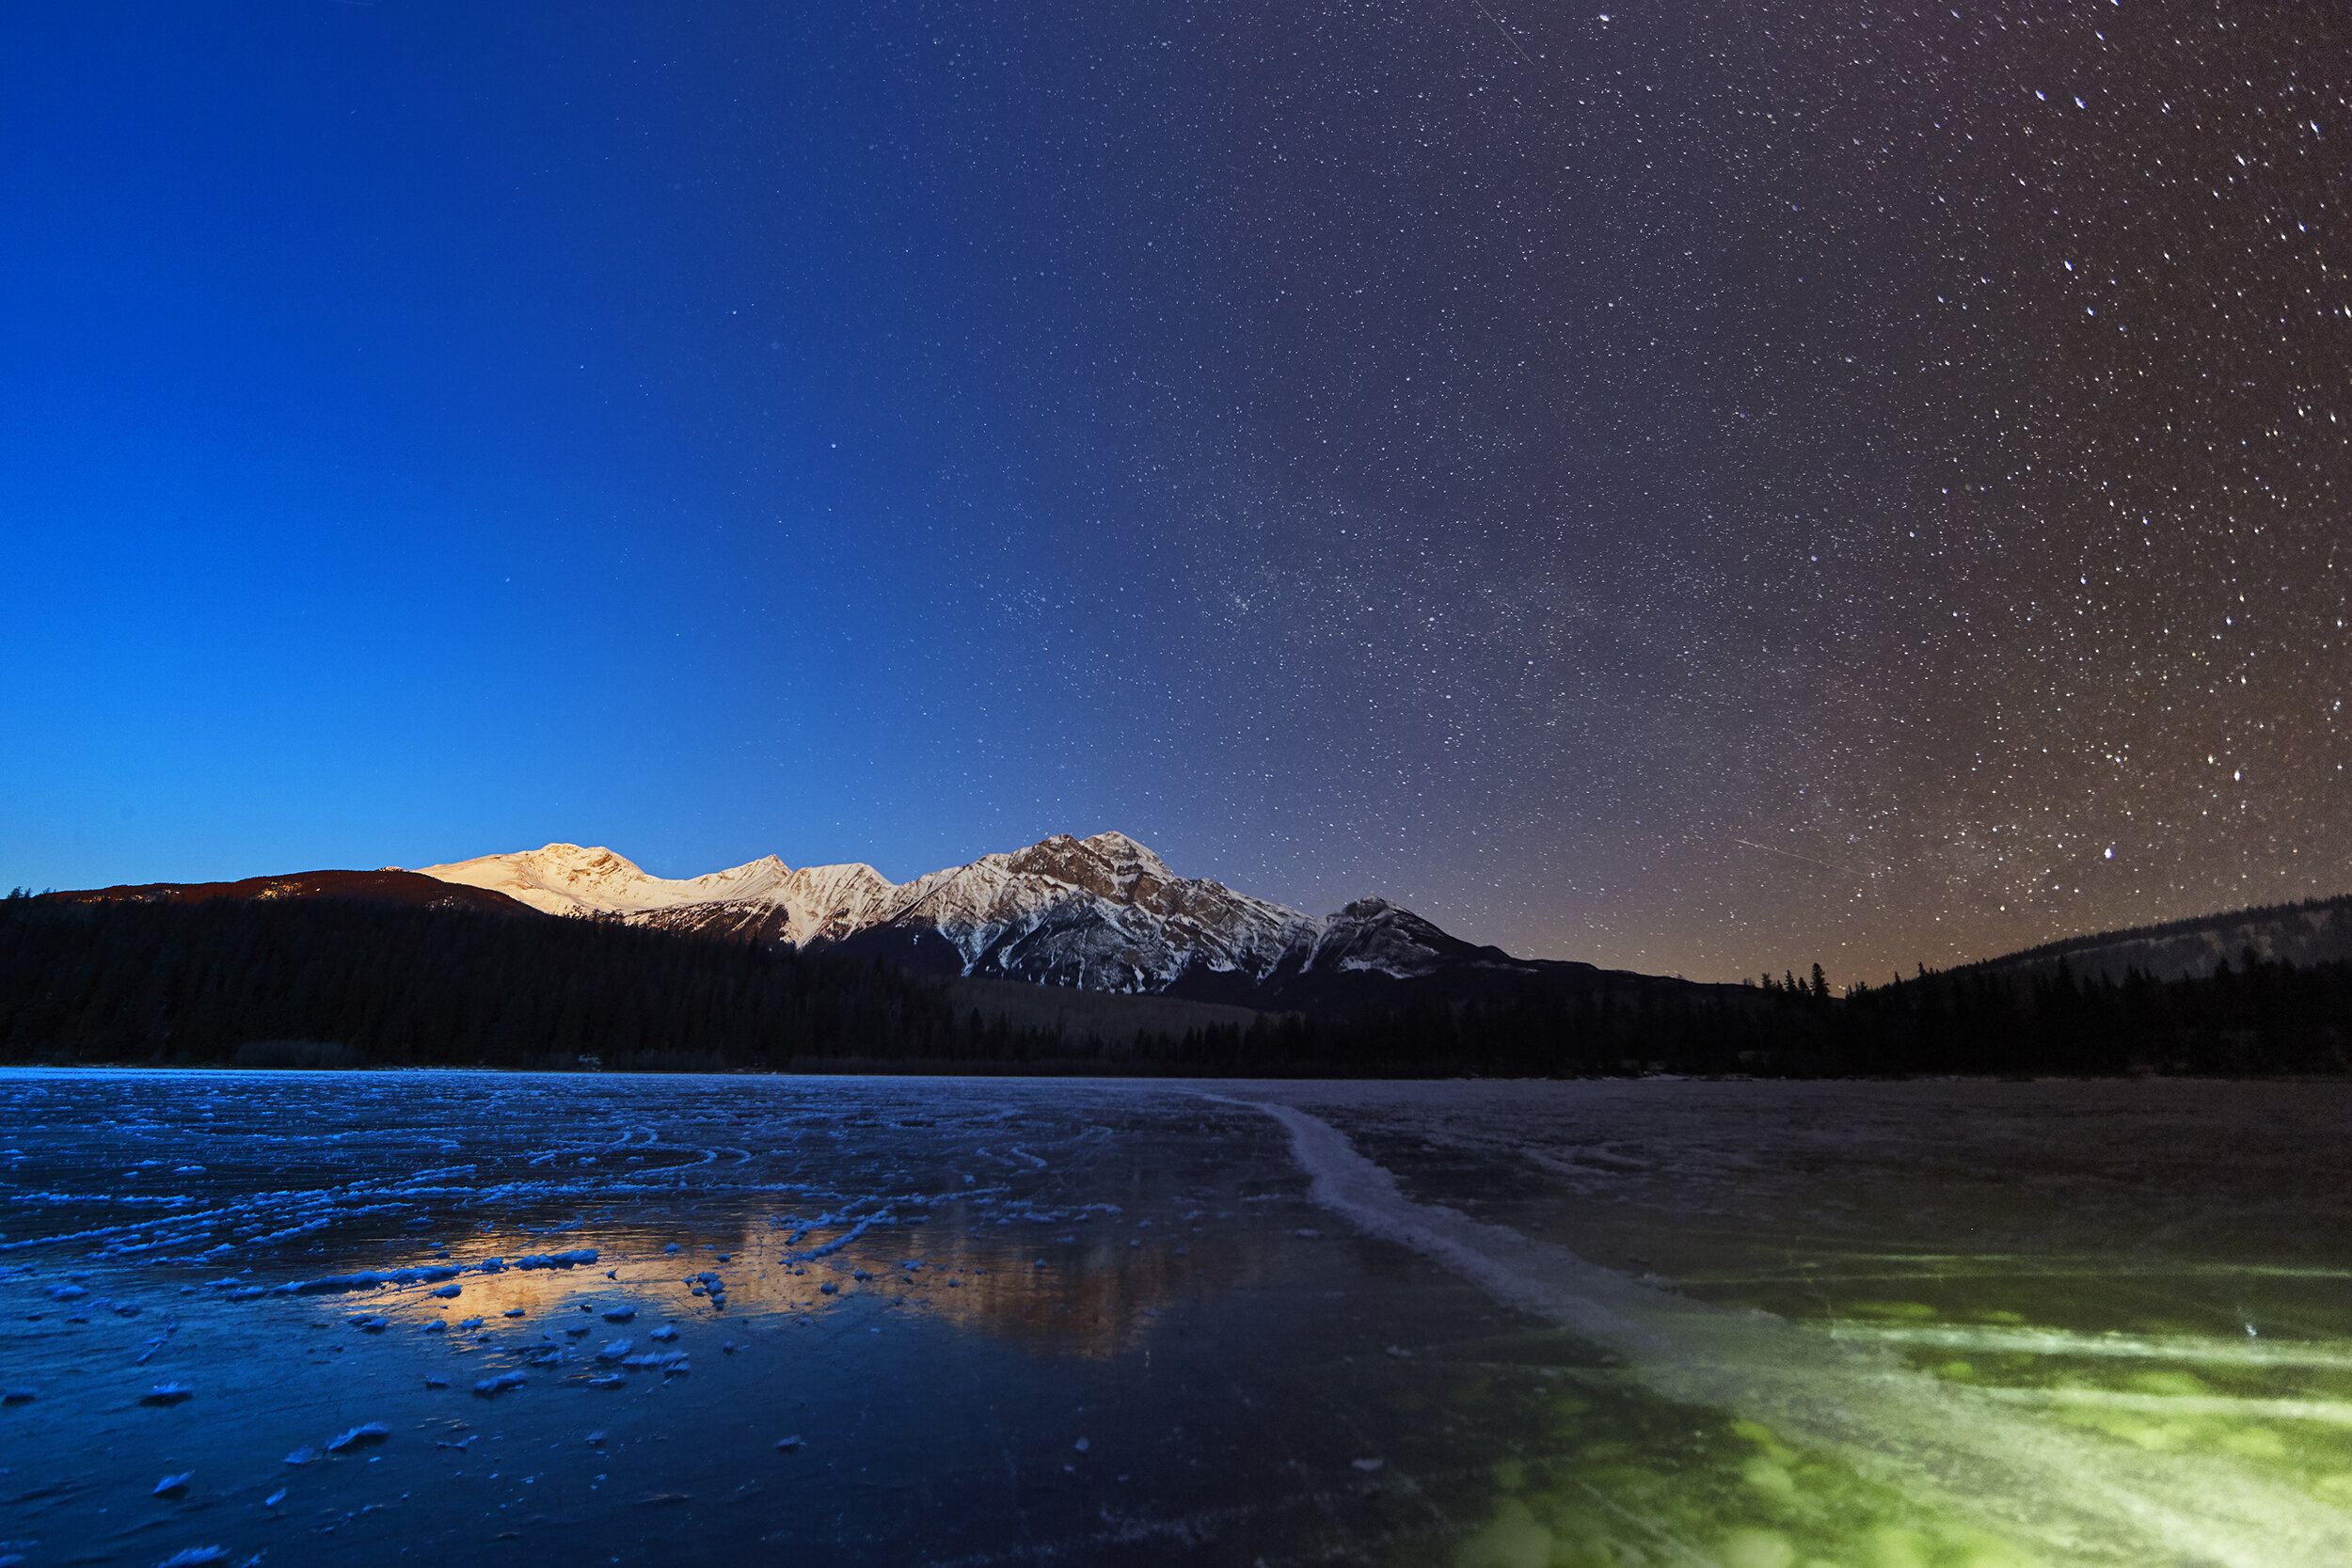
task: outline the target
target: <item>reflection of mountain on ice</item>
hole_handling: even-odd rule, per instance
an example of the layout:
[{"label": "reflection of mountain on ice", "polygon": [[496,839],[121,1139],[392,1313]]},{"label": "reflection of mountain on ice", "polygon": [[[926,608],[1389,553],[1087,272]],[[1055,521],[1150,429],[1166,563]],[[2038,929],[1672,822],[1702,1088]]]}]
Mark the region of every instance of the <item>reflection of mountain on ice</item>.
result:
[{"label": "reflection of mountain on ice", "polygon": [[421,869],[429,877],[502,893],[551,914],[613,917],[661,927],[887,956],[910,967],[1119,991],[1247,997],[1282,990],[1310,975],[1325,980],[1353,975],[1409,978],[1463,967],[1533,971],[1539,967],[1451,937],[1428,922],[1380,898],[1363,899],[1324,918],[1240,894],[1214,880],[1178,878],[1152,850],[1120,832],[1081,839],[1059,834],[1012,854],[993,854],[899,884],[863,863],[789,869],[774,856],[686,880],[656,878],[612,850],[562,844]]}]

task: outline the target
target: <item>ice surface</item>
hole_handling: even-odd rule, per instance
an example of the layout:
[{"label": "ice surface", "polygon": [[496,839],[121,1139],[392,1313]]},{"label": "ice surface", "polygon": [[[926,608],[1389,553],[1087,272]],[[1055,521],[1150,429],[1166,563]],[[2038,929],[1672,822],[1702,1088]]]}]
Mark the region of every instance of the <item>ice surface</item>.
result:
[{"label": "ice surface", "polygon": [[[0,1525],[0,1538],[99,1541],[140,1514],[210,1506],[225,1553],[358,1568],[386,1536],[461,1568],[512,1561],[1268,1562],[1877,1564],[2352,1562],[2352,1182],[2341,1085],[1124,1084],[27,1070],[0,1074],[0,1109],[22,1163],[0,1176],[5,1365],[41,1399],[7,1407],[11,1497],[38,1494],[39,1529]],[[600,1365],[559,1351],[624,1306],[661,1324]],[[691,1376],[679,1348],[723,1305],[729,1340]],[[146,1499],[159,1474],[203,1474],[203,1492],[170,1508]],[[278,1455],[300,1462],[301,1506],[276,1516]],[[200,1135],[209,1167],[142,1194]],[[359,1421],[398,1440],[315,1449]],[[472,1317],[443,1315],[460,1280]]]},{"label": "ice surface", "polygon": [[[2185,1447],[2180,1419],[2230,1415],[2285,1422],[2345,1419],[2352,1402],[2213,1399],[2192,1376],[2173,1383],[2142,1373],[2140,1392],[2058,1387],[1979,1387],[1975,1367],[1915,1368],[1887,1352],[1904,1337],[1833,1323],[1827,1335],[1768,1311],[1697,1301],[1654,1272],[1630,1278],[1528,1234],[1407,1196],[1395,1173],[1367,1158],[1328,1122],[1270,1098],[1258,1103],[1284,1123],[1317,1201],[1371,1234],[1394,1239],[1480,1285],[1499,1300],[1549,1319],[1625,1359],[1647,1386],[1675,1400],[1730,1405],[1781,1435],[1836,1453],[1874,1481],[1964,1511],[1993,1494],[2006,1523],[2045,1549],[2095,1538],[2150,1553],[2187,1550],[2211,1563],[2352,1560],[2352,1526],[2336,1506],[2352,1487],[2297,1485],[2204,1457],[2149,1451]],[[2001,1089],[1910,1091],[1890,1126],[1878,1086],[1836,1087],[1845,1116],[1833,1141],[1849,1164],[1906,1166],[1918,1153],[1874,1139],[1918,1135],[1917,1101],[1976,1102],[1988,1120],[2002,1115]],[[1465,1106],[1455,1096],[1406,1098],[1387,1087],[1276,1094],[1320,1101],[1392,1141],[1407,1127],[1423,1148],[1461,1147]],[[1755,1156],[1788,1134],[1730,1136],[1717,1126],[1713,1145],[1661,1150],[1654,1185],[1694,1186],[1708,1167],[1738,1173],[1741,1188],[1805,1189]],[[2008,1146],[2010,1155],[2094,1165],[2100,1151],[2083,1147],[2082,1101],[2110,1100],[2110,1085],[2050,1085],[2010,1117],[2054,1112],[2070,1148]],[[2074,1407],[2171,1418],[2179,1437],[2115,1443],[2116,1423],[2018,1420],[2019,1407]],[[1671,1124],[1708,1100],[1738,1112],[1789,1096],[1784,1086],[1730,1091],[1688,1085],[1663,1104],[1653,1089],[1645,1108]],[[2025,1350],[2019,1337],[1949,1328],[1913,1341],[1937,1349]],[[2148,1106],[2136,1104],[2101,1132],[2136,1147]],[[1535,1119],[1521,1113],[1494,1142],[1524,1158]],[[1928,1303],[1855,1303],[1910,1323],[1939,1316]],[[2238,1362],[2238,1342],[2225,1338],[2191,1357],[2205,1370]],[[2203,1105],[2194,1117],[2206,1139],[2229,1142],[2228,1119]],[[1652,1219],[1652,1234],[1689,1247],[1690,1220]],[[2229,1456],[2288,1450],[2285,1437],[2251,1442],[2240,1432]],[[2064,1356],[2086,1347],[2035,1333],[2035,1344]],[[1561,1093],[1552,1107],[1573,1118],[1587,1108]],[[1478,1112],[1500,1108],[1483,1090],[1469,1097]],[[2179,1095],[2185,1085],[2150,1085],[2140,1095]],[[2322,1123],[2342,1126],[2342,1094]],[[1875,1112],[1876,1127],[1857,1128],[1855,1112]],[[1913,1265],[1961,1260],[1912,1253]],[[1814,1267],[1813,1291],[1838,1283]],[[2352,1279],[2340,1262],[2320,1275]],[[2008,1217],[1988,1207],[1969,1218]],[[2138,1346],[2109,1346],[2135,1359]]]}]

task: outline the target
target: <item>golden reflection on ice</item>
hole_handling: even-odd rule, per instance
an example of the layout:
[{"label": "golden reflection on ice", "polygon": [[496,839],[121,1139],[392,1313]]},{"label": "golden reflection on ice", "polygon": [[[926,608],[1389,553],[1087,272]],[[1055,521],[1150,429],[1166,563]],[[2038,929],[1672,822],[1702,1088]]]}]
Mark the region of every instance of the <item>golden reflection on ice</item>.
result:
[{"label": "golden reflection on ice", "polygon": [[[773,1227],[744,1221],[713,1242],[670,1253],[660,1238],[642,1231],[571,1234],[573,1244],[598,1244],[595,1265],[461,1274],[455,1298],[436,1298],[422,1287],[402,1293],[408,1313],[421,1320],[484,1321],[472,1333],[533,1334],[596,1324],[582,1341],[645,1332],[664,1323],[755,1325],[786,1318],[825,1326],[844,1313],[915,1312],[970,1333],[1025,1342],[1040,1353],[1110,1357],[1154,1331],[1181,1330],[1184,1307],[1259,1282],[1265,1260],[1232,1242],[1170,1234],[1136,1244],[1123,1232],[1016,1247],[1008,1240],[948,1226],[891,1231],[817,1259],[797,1261]],[[360,1294],[347,1299],[353,1308],[390,1306],[394,1298]],[[696,1286],[706,1273],[723,1282],[721,1299]],[[615,1323],[603,1315],[623,1310],[635,1315]],[[482,1259],[453,1258],[458,1267],[477,1266]]]}]

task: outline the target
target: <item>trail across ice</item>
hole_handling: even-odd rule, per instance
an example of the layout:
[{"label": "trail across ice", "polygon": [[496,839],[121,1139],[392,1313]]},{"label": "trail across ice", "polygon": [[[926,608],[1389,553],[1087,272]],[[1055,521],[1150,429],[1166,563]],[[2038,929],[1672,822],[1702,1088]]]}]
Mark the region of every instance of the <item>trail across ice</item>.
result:
[{"label": "trail across ice", "polygon": [[1511,1306],[1557,1323],[1621,1356],[1649,1387],[1673,1400],[1730,1410],[1841,1456],[1867,1476],[2076,1560],[2276,1568],[2282,1564],[2352,1563],[2352,1522],[2324,1504],[2210,1458],[2147,1451],[2043,1421],[1994,1391],[1959,1387],[1913,1370],[1884,1348],[1832,1338],[1763,1311],[1721,1308],[1649,1287],[1552,1244],[1405,1196],[1391,1172],[1357,1152],[1343,1133],[1315,1117],[1285,1104],[1209,1097],[1250,1105],[1283,1125],[1316,1201],[1369,1234],[1405,1244]]}]

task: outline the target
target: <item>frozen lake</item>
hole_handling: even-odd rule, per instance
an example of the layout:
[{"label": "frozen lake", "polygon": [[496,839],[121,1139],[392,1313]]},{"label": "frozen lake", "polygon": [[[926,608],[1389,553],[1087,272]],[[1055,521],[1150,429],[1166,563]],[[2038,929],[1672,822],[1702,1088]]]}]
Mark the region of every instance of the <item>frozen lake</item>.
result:
[{"label": "frozen lake", "polygon": [[1344,1084],[92,1071],[0,1070],[0,1563],[243,1563],[1143,1562],[1918,1568],[2074,1563],[2352,1564],[2352,1087],[2335,1084]]}]

